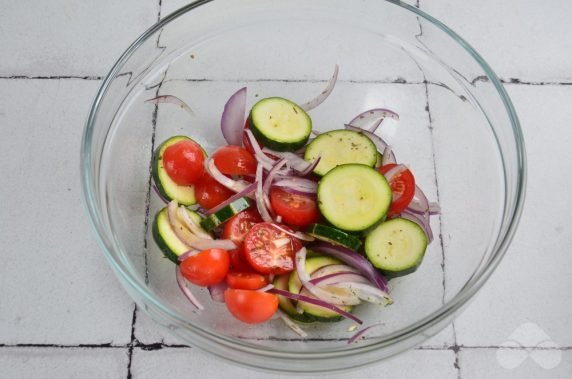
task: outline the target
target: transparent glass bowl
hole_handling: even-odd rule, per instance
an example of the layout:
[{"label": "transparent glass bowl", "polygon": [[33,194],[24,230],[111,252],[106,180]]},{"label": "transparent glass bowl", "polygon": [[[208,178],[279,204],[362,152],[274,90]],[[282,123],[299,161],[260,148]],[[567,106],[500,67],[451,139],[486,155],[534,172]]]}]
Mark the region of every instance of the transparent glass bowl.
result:
[{"label": "transparent glass bowl", "polygon": [[[503,257],[516,228],[523,204],[525,184],[525,153],[519,122],[505,90],[488,65],[465,41],[438,21],[411,6],[394,1],[365,0],[357,2],[326,0],[216,0],[198,1],[182,8],[148,30],[126,50],[107,76],[95,98],[85,129],[81,156],[82,180],[86,204],[100,244],[119,279],[138,305],[155,320],[188,343],[233,362],[257,368],[287,372],[325,372],[349,369],[384,359],[420,343],[444,328],[485,282]],[[309,339],[299,338],[278,320],[250,327],[233,319],[221,304],[211,302],[205,289],[192,289],[206,306],[205,312],[195,312],[176,287],[173,264],[162,257],[150,234],[153,217],[163,205],[151,189],[150,163],[153,150],[170,135],[189,135],[209,151],[224,143],[219,126],[223,104],[239,87],[248,86],[248,107],[262,97],[281,96],[302,103],[321,92],[336,63],[340,66],[339,83],[329,99],[310,113],[318,130],[338,129],[363,110],[375,107],[387,107],[401,114],[400,122],[387,122],[378,131],[393,147],[399,161],[409,164],[430,199],[440,202],[442,215],[432,219],[436,240],[429,246],[423,264],[416,273],[390,281],[395,304],[384,309],[368,305],[357,307],[354,312],[367,324],[384,322],[359,343],[348,344],[350,321],[306,327]],[[184,99],[194,109],[194,117],[170,104],[155,105],[143,102],[159,94],[172,94]]]}]

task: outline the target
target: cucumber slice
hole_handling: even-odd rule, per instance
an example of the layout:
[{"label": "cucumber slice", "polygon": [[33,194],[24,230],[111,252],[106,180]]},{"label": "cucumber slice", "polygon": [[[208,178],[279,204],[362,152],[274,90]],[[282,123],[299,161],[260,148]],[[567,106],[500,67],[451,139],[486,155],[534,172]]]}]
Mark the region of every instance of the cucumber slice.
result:
[{"label": "cucumber slice", "polygon": [[342,129],[321,134],[312,141],[305,150],[304,159],[309,162],[313,162],[320,155],[320,161],[314,170],[314,173],[323,176],[336,166],[353,163],[357,163],[372,167],[376,164],[378,157],[378,152],[374,143],[364,134],[350,130]]},{"label": "cucumber slice", "polygon": [[247,198],[243,197],[232,202],[228,205],[220,210],[210,215],[206,218],[201,221],[201,225],[208,233],[231,218],[237,214],[251,206],[251,202]]},{"label": "cucumber slice", "polygon": [[392,192],[386,178],[373,168],[359,164],[346,164],[337,167],[327,173],[319,183],[317,192],[318,206],[323,216],[335,227],[348,231],[362,231],[374,225],[385,216],[391,204],[392,198]]},{"label": "cucumber slice", "polygon": [[[294,305],[291,300],[283,296],[278,296],[279,300],[279,306],[284,312],[287,316],[293,320],[301,322],[306,323],[314,322],[315,320],[312,316],[306,313],[299,313]],[[275,288],[288,291],[288,283],[290,274],[283,275],[277,276],[274,280],[273,284]]]},{"label": "cucumber slice", "polygon": [[[196,142],[185,136],[174,136],[163,142],[155,151],[153,156],[152,171],[153,178],[159,192],[162,196],[168,200],[177,200],[178,203],[182,205],[192,205],[196,203],[196,199],[195,195],[194,186],[181,186],[177,184],[170,178],[165,169],[163,163],[163,153],[168,147],[176,143],[185,140]],[[208,155],[204,152],[205,157]]]},{"label": "cucumber slice", "polygon": [[361,247],[362,243],[360,239],[356,237],[338,229],[324,225],[320,224],[312,224],[306,233],[320,240],[328,242],[334,244],[340,245],[356,251]]},{"label": "cucumber slice", "polygon": [[[188,246],[179,239],[173,230],[169,221],[166,206],[156,214],[152,228],[152,234],[155,241],[160,249],[168,259],[177,264],[178,262],[178,256],[190,250],[190,247]],[[202,219],[200,215],[186,208],[187,213],[196,223],[200,223]]]},{"label": "cucumber slice", "polygon": [[374,266],[388,275],[393,276],[402,276],[413,272],[418,268],[422,261],[425,253],[428,241],[424,232],[420,226],[409,220],[401,218],[394,218],[381,224],[366,236],[365,243],[365,251],[368,258]]},{"label": "cucumber slice", "polygon": [[[303,314],[311,316],[315,321],[326,322],[331,322],[340,321],[343,317],[337,313],[325,308],[300,301],[298,303],[300,307],[304,312]],[[316,256],[306,260],[305,268],[310,276],[318,270],[326,266],[333,265],[340,265],[341,262],[333,258],[325,256]],[[303,295],[310,297],[315,297],[310,293],[302,288],[302,284],[295,270],[290,275],[288,283],[288,288],[290,292]],[[352,306],[343,306],[339,305],[338,307],[348,312],[352,310]]]},{"label": "cucumber slice", "polygon": [[312,122],[310,117],[301,107],[287,99],[276,97],[262,99],[254,105],[250,113],[250,129],[258,141],[268,148],[278,151],[294,151],[304,146],[309,138],[312,128]]}]

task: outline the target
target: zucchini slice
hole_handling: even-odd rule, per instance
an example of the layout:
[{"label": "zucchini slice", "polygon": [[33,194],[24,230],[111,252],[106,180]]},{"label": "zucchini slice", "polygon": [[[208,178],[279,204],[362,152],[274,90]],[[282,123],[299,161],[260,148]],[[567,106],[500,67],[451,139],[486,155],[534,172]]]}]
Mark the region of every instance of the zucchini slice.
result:
[{"label": "zucchini slice", "polygon": [[361,247],[362,243],[360,239],[352,235],[338,229],[328,226],[321,224],[312,224],[309,228],[306,233],[320,240],[339,245],[343,246],[356,251]]},{"label": "zucchini slice", "polygon": [[409,220],[401,218],[395,218],[382,223],[378,226],[367,235],[365,241],[365,251],[368,258],[373,265],[378,269],[391,276],[402,276],[413,272],[418,268],[422,261],[425,253],[428,241],[424,232],[420,226]]},{"label": "zucchini slice", "polygon": [[318,186],[317,195],[319,208],[323,216],[335,227],[348,231],[362,231],[372,226],[384,218],[392,202],[392,192],[386,178],[373,168],[359,164],[346,164],[336,167],[323,177]]},{"label": "zucchini slice", "polygon": [[225,207],[203,219],[200,224],[208,233],[231,218],[237,214],[251,206],[251,202],[247,198],[243,197],[232,202]]},{"label": "zucchini slice", "polygon": [[[306,313],[299,313],[291,300],[283,296],[279,296],[279,306],[286,315],[293,320],[298,321],[304,323],[309,323],[315,321],[315,320],[310,314]],[[284,275],[276,276],[273,283],[274,287],[278,289],[288,291],[288,285],[290,274],[286,274]]]},{"label": "zucchini slice", "polygon": [[[155,241],[160,249],[166,257],[178,265],[178,256],[190,250],[190,247],[188,246],[179,239],[173,230],[168,218],[167,207],[165,207],[156,214],[152,228],[152,234]],[[187,212],[193,219],[196,223],[200,223],[202,219],[200,215],[193,211],[186,209]]]},{"label": "zucchini slice", "polygon": [[309,143],[305,151],[304,158],[307,162],[312,162],[320,156],[320,161],[314,170],[315,174],[323,176],[336,166],[352,163],[357,163],[372,167],[375,165],[378,159],[378,152],[376,146],[366,135],[352,130],[340,129],[321,134]]},{"label": "zucchini slice", "polygon": [[163,142],[155,151],[153,156],[152,171],[152,175],[157,188],[160,194],[169,201],[175,200],[182,205],[192,205],[196,203],[194,186],[182,186],[175,183],[169,176],[164,167],[163,160],[163,153],[168,147],[180,141],[186,140],[195,141],[185,136],[174,136]]},{"label": "zucchini slice", "polygon": [[250,115],[250,128],[257,140],[265,146],[276,151],[294,151],[304,146],[309,138],[312,128],[312,122],[310,117],[301,107],[289,100],[277,97],[272,97],[263,99],[256,103],[251,110]]}]

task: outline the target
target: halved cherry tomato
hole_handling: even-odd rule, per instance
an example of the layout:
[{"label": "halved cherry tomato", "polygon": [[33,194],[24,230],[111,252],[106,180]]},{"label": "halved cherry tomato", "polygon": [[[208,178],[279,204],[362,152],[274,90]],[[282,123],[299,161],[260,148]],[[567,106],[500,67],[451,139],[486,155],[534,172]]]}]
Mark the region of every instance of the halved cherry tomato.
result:
[{"label": "halved cherry tomato", "polygon": [[279,188],[271,188],[270,196],[271,204],[276,213],[281,216],[283,221],[288,224],[296,226],[304,227],[316,222],[320,217],[320,215],[317,204],[315,199],[309,196],[298,194],[293,194]]},{"label": "halved cherry tomato", "polygon": [[[393,198],[392,203],[388,212],[388,216],[394,216],[400,214],[410,203],[414,197],[415,189],[415,180],[413,174],[408,169],[393,177],[390,183]],[[379,168],[379,170],[382,174],[386,174],[391,169],[397,165],[393,163],[389,163]]]},{"label": "halved cherry tomato", "polygon": [[231,263],[231,267],[235,270],[243,272],[249,272],[253,271],[252,267],[248,263],[244,255],[243,241],[246,234],[254,225],[262,221],[261,217],[255,209],[250,208],[239,213],[226,222],[222,234],[222,238],[232,240],[237,246],[237,248],[229,251]]},{"label": "halved cherry tomato", "polygon": [[224,293],[224,297],[227,308],[233,316],[242,321],[250,324],[261,323],[271,318],[275,313],[278,307],[279,300],[277,295],[264,292],[250,290],[236,289],[227,289]]},{"label": "halved cherry tomato", "polygon": [[198,254],[190,257],[181,262],[180,265],[181,272],[186,279],[192,283],[201,286],[210,286],[219,283],[224,280],[229,270],[230,262],[228,252],[222,249],[208,249],[198,253]]},{"label": "halved cherry tomato", "polygon": [[255,209],[251,208],[241,212],[234,216],[225,223],[222,235],[222,239],[229,239],[236,243],[242,243],[247,232],[256,224],[262,222],[262,218]]},{"label": "halved cherry tomato", "polygon": [[219,183],[209,175],[205,173],[201,180],[195,185],[195,194],[198,204],[205,209],[209,209],[213,208],[232,196],[234,193],[230,190]]},{"label": "halved cherry tomato", "polygon": [[213,156],[214,162],[217,168],[225,175],[254,175],[256,172],[257,162],[253,155],[247,149],[237,146],[229,145],[221,148],[216,151]]},{"label": "halved cherry tomato", "polygon": [[232,271],[227,274],[226,279],[227,283],[230,288],[238,289],[255,290],[262,288],[268,284],[267,278],[263,275],[257,273],[251,272],[238,272]]},{"label": "halved cherry tomato", "polygon": [[[302,246],[301,242],[297,239],[277,229],[269,223],[258,223],[246,235],[244,241],[244,250],[245,256],[250,265],[259,273],[268,274],[282,274],[290,272],[294,269],[294,255]],[[281,225],[281,227],[288,229],[290,228]]]},{"label": "halved cherry tomato", "polygon": [[202,177],[204,173],[204,161],[205,157],[202,148],[196,142],[188,140],[182,140],[168,147],[163,154],[163,162],[166,172],[173,181],[179,185],[191,185],[197,183]]}]

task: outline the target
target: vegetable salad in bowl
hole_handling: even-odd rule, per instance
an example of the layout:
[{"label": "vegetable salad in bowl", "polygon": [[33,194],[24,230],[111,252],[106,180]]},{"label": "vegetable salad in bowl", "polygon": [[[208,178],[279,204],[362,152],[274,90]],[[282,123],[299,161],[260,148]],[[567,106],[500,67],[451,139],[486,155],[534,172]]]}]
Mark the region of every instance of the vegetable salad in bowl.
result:
[{"label": "vegetable salad in bowl", "polygon": [[[355,342],[376,324],[365,325],[352,311],[358,306],[385,307],[400,300],[392,297],[388,279],[414,273],[422,262],[427,246],[433,239],[429,218],[439,212],[439,204],[429,201],[415,180],[414,169],[397,160],[394,149],[375,133],[387,118],[399,120],[398,113],[380,107],[363,111],[349,121],[341,121],[338,129],[320,133],[320,125],[313,125],[310,111],[323,103],[334,89],[338,74],[338,66],[321,94],[301,105],[282,97],[270,97],[258,100],[247,113],[247,88],[242,88],[232,95],[222,110],[221,131],[227,144],[208,152],[189,136],[176,135],[162,142],[154,153],[152,165],[154,188],[166,206],[155,214],[152,236],[164,255],[176,265],[176,280],[182,292],[198,311],[210,307],[193,296],[195,287],[207,287],[213,302],[223,302],[232,316],[245,323],[256,324],[278,317],[299,336],[306,337],[305,324],[351,319],[357,331],[346,341]],[[192,113],[191,107],[173,94],[156,97],[147,101],[155,104],[172,103]]]}]

